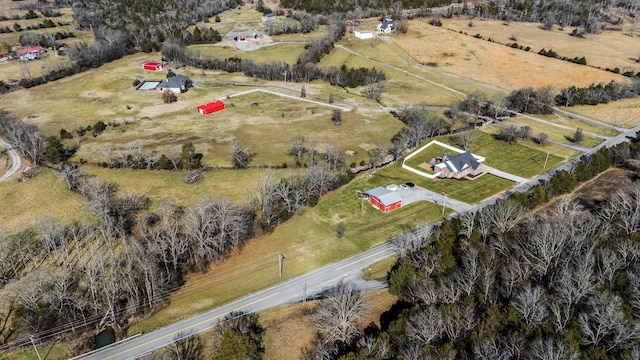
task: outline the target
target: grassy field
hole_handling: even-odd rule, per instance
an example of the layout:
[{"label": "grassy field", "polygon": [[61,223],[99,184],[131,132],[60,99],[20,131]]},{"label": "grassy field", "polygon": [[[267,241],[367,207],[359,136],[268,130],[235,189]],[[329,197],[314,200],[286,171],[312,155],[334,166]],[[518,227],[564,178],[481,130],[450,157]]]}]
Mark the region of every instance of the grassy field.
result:
[{"label": "grassy field", "polygon": [[486,38],[491,38],[496,41],[505,44],[514,42],[510,37],[515,37],[518,44],[524,47],[528,46],[536,53],[543,48],[547,50],[552,49],[562,56],[571,58],[584,56],[587,60],[588,65],[596,66],[604,69],[617,67],[623,72],[631,70],[635,72],[640,71],[640,64],[635,61],[638,57],[637,49],[640,45],[640,33],[629,33],[630,23],[622,24],[621,31],[607,30],[581,38],[569,36],[574,28],[570,27],[562,29],[556,26],[550,31],[543,30],[540,23],[512,22],[505,26],[503,21],[495,20],[485,20],[477,18],[473,20],[473,27],[468,27],[469,19],[465,18],[455,18],[453,19],[443,19],[443,28],[451,29],[457,32],[461,31],[472,35],[479,34]]},{"label": "grassy field", "polygon": [[[417,19],[410,21],[408,34],[391,37],[397,45],[419,62],[434,64],[439,70],[486,84],[490,84],[505,91],[509,91],[531,86],[535,88],[545,86],[549,86],[560,89],[574,85],[579,86],[587,86],[593,83],[616,81],[629,81],[625,77],[604,71],[538,55],[532,52],[526,52],[442,28],[429,25],[427,19]],[[579,41],[568,36],[567,40]]]},{"label": "grassy field", "polygon": [[236,51],[234,47],[224,46],[217,46],[209,44],[192,45],[188,47],[190,50],[199,52],[201,55],[222,58],[238,57],[244,59],[252,60],[255,62],[261,63],[284,62],[291,65],[295,64],[299,56],[304,50],[305,43],[273,43],[263,47],[254,51]]},{"label": "grassy field", "polygon": [[53,170],[41,168],[39,175],[30,181],[22,182],[16,182],[16,176],[0,184],[0,204],[8,204],[12,206],[4,206],[0,214],[0,229],[12,233],[34,224],[39,218],[52,217],[63,223],[67,223],[73,220],[90,220],[91,216],[83,197],[68,190],[64,181],[55,174]]},{"label": "grassy field", "polygon": [[[247,203],[249,195],[255,190],[265,170],[261,168],[240,171],[222,169],[206,172],[203,178],[196,184],[188,185],[183,182],[184,172],[162,171],[145,171],[122,169],[108,169],[90,166],[82,166],[81,170],[106,182],[113,182],[118,184],[121,192],[129,192],[137,194],[144,194],[150,197],[155,207],[163,201],[169,201],[178,205],[187,206],[193,205],[197,199],[205,197],[212,198],[220,197],[227,198],[240,203]],[[291,167],[290,168],[274,170],[277,179],[295,176],[304,170]]]},{"label": "grassy field", "polygon": [[581,115],[597,119],[601,121],[606,122],[612,125],[627,128],[632,128],[640,124],[640,98],[635,98],[631,99],[624,99],[611,102],[607,104],[600,104],[596,106],[584,105],[569,107],[563,107],[561,109]]},{"label": "grassy field", "polygon": [[[566,129],[530,119],[525,117],[515,117],[503,122],[506,123],[518,126],[530,126],[533,130],[534,133],[545,133],[549,135],[549,139],[555,141],[562,143],[581,146],[587,148],[594,147],[601,143],[604,139],[594,136],[588,134],[584,134],[584,140],[577,144],[576,144],[571,140],[576,130],[580,125],[573,129]],[[605,134],[604,129],[599,128],[598,132],[602,132],[602,135],[609,136],[613,136],[617,135],[617,132],[612,133],[610,128],[608,134]],[[587,129],[583,128],[584,133],[588,133]]]},{"label": "grassy field", "polygon": [[[279,282],[277,265],[279,252],[285,255],[284,278],[292,278],[324,264],[334,262],[384,242],[408,226],[435,221],[441,217],[441,208],[431,203],[417,202],[385,215],[367,203],[362,204],[356,195],[356,190],[365,190],[388,182],[384,175],[366,174],[358,177],[344,187],[325,196],[319,204],[277,227],[273,233],[254,239],[245,246],[243,250],[222,264],[213,266],[207,274],[191,274],[185,286],[171,297],[172,305],[130,329],[129,334],[147,331],[217,306],[245,294],[256,291]],[[336,239],[334,228],[340,222],[345,228],[344,238]]]},{"label": "grassy field", "polygon": [[[532,141],[528,140],[521,143],[517,143],[509,144],[505,142],[494,139],[491,133],[479,130],[474,130],[475,134],[474,140],[468,148],[471,153],[486,157],[485,164],[496,168],[522,177],[529,178],[541,173],[545,171],[544,165],[547,154],[545,147],[537,147],[541,150],[536,150]],[[551,169],[557,166],[561,162],[567,159],[563,157],[550,153],[547,163],[546,169]],[[439,140],[454,146],[456,146],[450,137],[445,137]],[[488,127],[482,129],[491,132],[496,131],[497,125]]]},{"label": "grassy field", "polygon": [[420,167],[420,164],[427,163],[441,155],[445,154],[449,154],[453,155],[457,153],[436,144],[432,144],[418,154],[409,159],[410,160],[405,161],[405,165],[430,174],[433,174],[434,172],[424,168]]}]

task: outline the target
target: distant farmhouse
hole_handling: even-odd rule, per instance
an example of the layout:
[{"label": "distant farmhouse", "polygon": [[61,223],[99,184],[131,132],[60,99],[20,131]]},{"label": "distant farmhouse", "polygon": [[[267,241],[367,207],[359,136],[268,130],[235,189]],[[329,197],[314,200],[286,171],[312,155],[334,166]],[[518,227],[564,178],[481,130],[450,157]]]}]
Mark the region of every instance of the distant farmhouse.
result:
[{"label": "distant farmhouse", "polygon": [[389,18],[385,18],[378,24],[377,29],[378,32],[387,33],[394,33],[396,30],[395,24],[394,20]]},{"label": "distant farmhouse", "polygon": [[32,47],[21,49],[19,49],[15,51],[17,57],[22,61],[28,61],[40,58],[45,52],[45,49],[41,46],[34,46],[36,47]]},{"label": "distant farmhouse", "polygon": [[262,38],[263,38],[264,34],[254,29],[255,30],[250,30],[238,32],[230,32],[226,34],[226,39],[231,41],[238,42],[244,42],[250,40],[256,40]]},{"label": "distant farmhouse", "polygon": [[158,85],[157,89],[161,92],[168,90],[174,93],[178,94],[183,92],[187,90],[187,87],[189,79],[185,76],[181,75],[175,75],[164,80]]},{"label": "distant farmhouse", "polygon": [[277,18],[277,14],[275,13],[270,13],[268,14],[263,14],[261,18],[262,22],[265,22],[276,19]]},{"label": "distant farmhouse", "polygon": [[469,152],[465,152],[451,157],[447,155],[443,155],[428,164],[433,165],[433,171],[439,173],[439,176],[443,178],[452,178],[459,179],[467,177],[475,177],[483,172],[481,163]]}]

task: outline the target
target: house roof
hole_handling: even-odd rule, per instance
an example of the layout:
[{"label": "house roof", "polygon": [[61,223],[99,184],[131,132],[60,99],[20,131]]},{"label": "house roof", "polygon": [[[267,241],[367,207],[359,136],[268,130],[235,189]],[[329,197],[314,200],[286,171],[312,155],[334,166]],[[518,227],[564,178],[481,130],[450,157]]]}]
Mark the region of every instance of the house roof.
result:
[{"label": "house roof", "polygon": [[249,30],[236,32],[230,32],[226,34],[226,37],[229,38],[242,37],[246,37],[263,36],[263,33],[260,32],[254,29],[253,30]]},{"label": "house roof", "polygon": [[370,190],[365,191],[365,195],[373,196],[379,199],[385,206],[390,205],[399,201],[402,201],[402,198],[395,192],[387,189],[383,187],[377,187]]},{"label": "house roof", "polygon": [[180,75],[176,75],[162,81],[159,86],[159,88],[181,88],[185,86],[188,78],[186,76]]},{"label": "house roof", "polygon": [[480,167],[480,163],[469,152],[465,152],[450,158],[443,154],[443,160],[439,163],[434,165],[441,168],[445,167],[451,172],[460,172],[470,168],[476,170]]},{"label": "house roof", "polygon": [[36,47],[31,47],[27,48],[19,49],[15,51],[16,55],[20,56],[31,52],[34,51],[42,52],[46,50],[41,46],[34,46]]},{"label": "house roof", "polygon": [[164,64],[160,62],[151,61],[149,62],[145,62],[144,65],[154,66],[163,65],[164,65]]}]

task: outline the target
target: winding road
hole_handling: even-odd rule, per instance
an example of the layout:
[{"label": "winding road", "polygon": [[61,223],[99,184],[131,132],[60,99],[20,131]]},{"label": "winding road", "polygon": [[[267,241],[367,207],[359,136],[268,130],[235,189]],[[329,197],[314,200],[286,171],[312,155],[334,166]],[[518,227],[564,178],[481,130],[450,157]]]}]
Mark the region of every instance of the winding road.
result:
[{"label": "winding road", "polygon": [[4,140],[0,139],[0,147],[4,148],[3,152],[7,152],[11,160],[11,166],[4,174],[0,175],[0,181],[3,181],[11,177],[15,173],[16,173],[21,166],[21,160],[17,152]]}]

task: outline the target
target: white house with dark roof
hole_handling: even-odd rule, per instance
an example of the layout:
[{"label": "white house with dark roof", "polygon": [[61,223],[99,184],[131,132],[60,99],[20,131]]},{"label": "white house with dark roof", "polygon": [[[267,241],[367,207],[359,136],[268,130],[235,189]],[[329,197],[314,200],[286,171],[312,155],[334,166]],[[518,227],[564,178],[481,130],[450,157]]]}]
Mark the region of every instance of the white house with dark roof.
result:
[{"label": "white house with dark roof", "polygon": [[161,92],[168,90],[174,93],[178,94],[183,92],[187,90],[187,84],[189,79],[185,76],[181,75],[175,75],[164,80],[158,85],[157,89]]},{"label": "white house with dark roof", "polygon": [[395,24],[394,20],[389,18],[385,18],[378,24],[377,29],[378,32],[389,33],[394,33],[396,30]]}]

